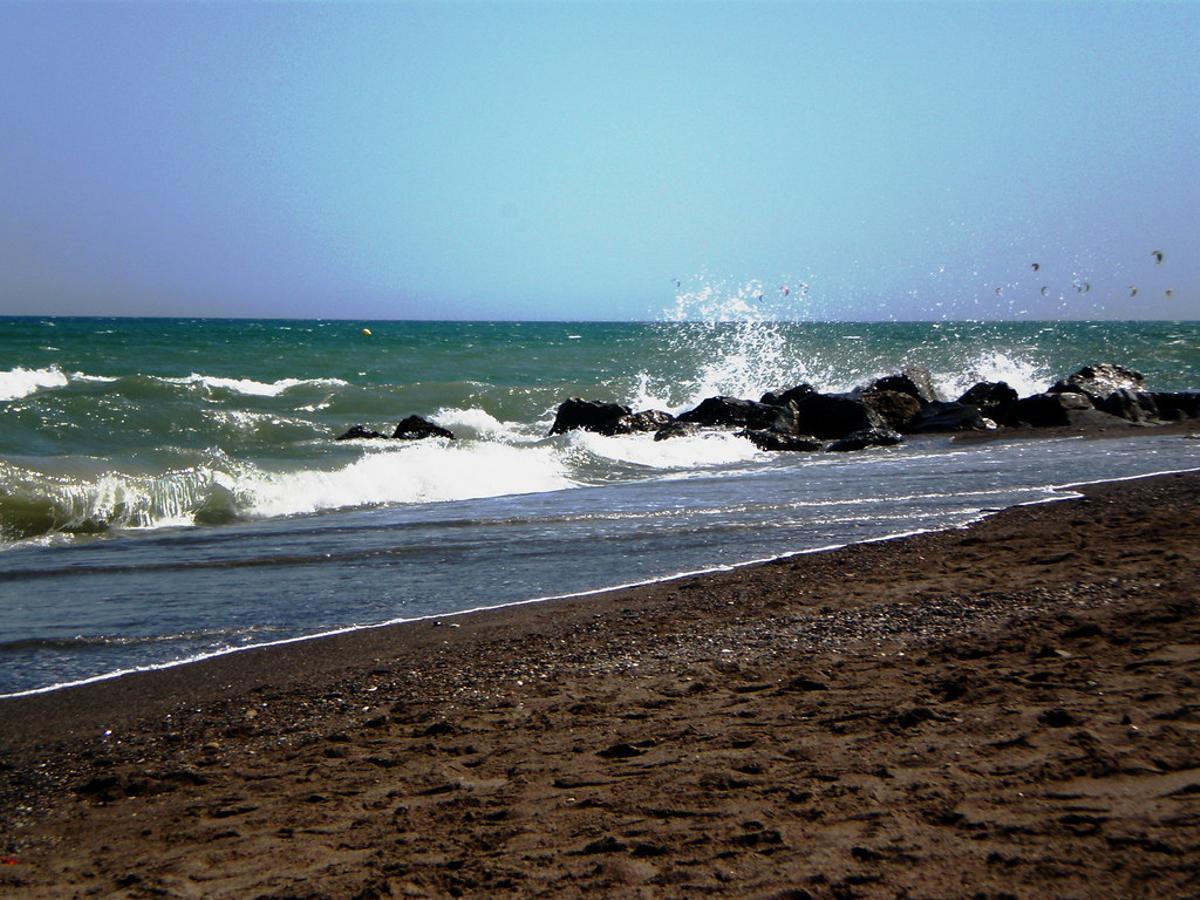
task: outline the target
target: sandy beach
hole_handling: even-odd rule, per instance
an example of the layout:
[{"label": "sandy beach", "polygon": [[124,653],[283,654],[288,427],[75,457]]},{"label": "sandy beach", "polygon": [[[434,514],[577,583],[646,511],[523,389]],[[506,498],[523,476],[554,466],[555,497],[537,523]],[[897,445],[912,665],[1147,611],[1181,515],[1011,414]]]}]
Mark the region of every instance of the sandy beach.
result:
[{"label": "sandy beach", "polygon": [[344,897],[546,895],[834,897],[1194,896],[1200,888],[1200,475],[1189,473],[1086,487],[1084,498],[1005,510],[972,527],[783,559],[777,562],[573,600],[521,606],[263,649],[0,703],[0,891],[9,895]]}]

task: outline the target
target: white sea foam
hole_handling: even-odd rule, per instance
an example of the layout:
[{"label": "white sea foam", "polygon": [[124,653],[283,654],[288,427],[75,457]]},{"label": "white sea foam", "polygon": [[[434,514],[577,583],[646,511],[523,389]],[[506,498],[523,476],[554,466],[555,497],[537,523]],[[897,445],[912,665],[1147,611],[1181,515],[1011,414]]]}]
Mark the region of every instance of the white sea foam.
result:
[{"label": "white sea foam", "polygon": [[0,401],[10,401],[25,397],[45,388],[58,388],[68,386],[68,377],[56,365],[41,369],[28,369],[19,367],[0,373]]},{"label": "white sea foam", "polygon": [[503,444],[431,440],[410,444],[391,442],[373,445],[370,452],[350,464],[331,470],[309,469],[287,472],[270,471],[217,454],[210,463],[150,476],[111,472],[84,480],[46,475],[0,462],[0,497],[21,507],[38,509],[37,522],[49,521],[53,530],[68,532],[155,528],[218,521],[232,517],[264,518],[374,505],[450,501],[557,490],[576,486],[568,473],[567,457],[554,447],[516,447]]},{"label": "white sea foam", "polygon": [[508,421],[501,421],[483,409],[472,407],[468,408],[444,407],[437,410],[431,418],[439,425],[453,431],[456,435],[512,443],[520,443],[541,438],[544,434],[545,429],[529,424]]},{"label": "white sea foam", "polygon": [[307,513],[336,508],[394,503],[438,502],[557,490],[574,486],[561,456],[551,447],[514,447],[499,443],[451,442],[429,440],[368,454],[345,467],[331,471],[310,470],[288,473],[252,472],[222,483],[230,492],[239,511],[246,515],[267,517]]},{"label": "white sea foam", "polygon": [[247,395],[272,397],[278,396],[288,390],[300,386],[343,386],[349,383],[337,378],[303,379],[286,378],[269,383],[248,379],[227,378],[193,373],[185,377],[164,377],[159,380],[168,383],[202,387],[209,390],[216,389],[226,389]]},{"label": "white sea foam", "polygon": [[762,455],[751,442],[727,432],[713,432],[656,441],[651,433],[612,437],[584,431],[575,431],[570,434],[570,444],[595,456],[617,462],[638,465],[656,469],[683,469],[726,465],[750,460]]},{"label": "white sea foam", "polygon": [[966,366],[949,373],[940,373],[935,376],[939,387],[948,397],[955,398],[980,381],[1004,381],[1022,397],[1043,392],[1049,386],[1054,377],[1048,368],[1018,355],[996,350],[984,353],[969,362]]}]

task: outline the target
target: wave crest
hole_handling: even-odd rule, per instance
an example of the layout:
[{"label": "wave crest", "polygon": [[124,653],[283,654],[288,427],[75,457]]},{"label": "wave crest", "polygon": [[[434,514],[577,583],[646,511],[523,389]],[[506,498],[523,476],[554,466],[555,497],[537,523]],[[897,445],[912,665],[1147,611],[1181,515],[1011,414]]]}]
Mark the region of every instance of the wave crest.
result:
[{"label": "wave crest", "polygon": [[16,400],[30,395],[44,388],[58,388],[67,386],[69,377],[56,366],[40,369],[29,369],[18,367],[0,373],[0,402]]}]

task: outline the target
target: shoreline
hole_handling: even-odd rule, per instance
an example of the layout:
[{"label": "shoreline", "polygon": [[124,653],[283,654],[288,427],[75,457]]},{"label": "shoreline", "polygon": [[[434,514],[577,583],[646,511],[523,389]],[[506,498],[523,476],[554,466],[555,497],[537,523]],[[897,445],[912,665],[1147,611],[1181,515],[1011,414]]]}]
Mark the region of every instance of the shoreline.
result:
[{"label": "shoreline", "polygon": [[[963,526],[947,525],[940,528],[903,531],[851,543],[834,544],[785,552],[775,555],[691,570],[625,583],[563,594],[552,594],[442,613],[363,624],[353,624],[267,642],[221,649],[185,658],[112,671],[68,681],[0,694],[0,712],[5,702],[98,684],[117,679],[203,663],[226,656],[324,639],[361,631],[414,625],[426,621],[451,618],[529,604],[550,603],[642,588],[653,585],[760,565],[801,555],[840,549],[854,544],[893,540]],[[1046,428],[1006,428],[993,432],[963,432],[958,434],[921,436],[934,440],[949,437],[951,444],[971,446],[996,443],[1074,439],[1089,440],[1110,440],[1140,437],[1177,437],[1200,438],[1195,421],[1188,420],[1145,426],[1127,423]],[[1116,478],[1051,485],[1051,490],[1056,492],[1090,484],[1128,480],[1192,471],[1186,468]],[[1052,502],[1064,498],[1049,496],[1036,502]],[[980,516],[994,515],[996,509],[987,509]]]},{"label": "shoreline", "polygon": [[[1200,561],[1200,474],[1156,475],[1080,486],[1082,497],[1010,507],[969,526],[846,546],[563,600],[536,601],[271,646],[0,702],[0,800],[18,812],[0,830],[0,887],[28,896],[94,888],[141,893],[288,893],[302,874],[328,894],[577,893],[592,889],[651,894],[804,890],[814,897],[914,890],[944,894],[975,888],[1096,892],[1097,876],[1145,895],[1185,893],[1200,860],[1200,620],[1194,586]],[[1044,828],[1025,807],[1035,793],[1038,807],[1067,804]],[[1020,862],[1035,846],[1054,862]],[[1123,791],[1140,799],[1126,810],[1116,799]]]}]

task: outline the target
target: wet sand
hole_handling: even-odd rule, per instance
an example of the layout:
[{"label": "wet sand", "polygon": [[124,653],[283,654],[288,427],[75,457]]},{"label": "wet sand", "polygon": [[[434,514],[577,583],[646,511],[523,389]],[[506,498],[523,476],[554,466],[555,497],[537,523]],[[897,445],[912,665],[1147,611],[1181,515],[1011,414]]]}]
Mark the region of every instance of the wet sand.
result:
[{"label": "wet sand", "polygon": [[1008,510],[968,529],[865,545],[581,599],[522,606],[287,645],[0,703],[0,891],[11,896],[117,895],[335,897],[549,895],[835,897],[870,896],[1196,896],[1200,891],[1200,476],[1191,473],[1088,487],[1085,498]]}]

